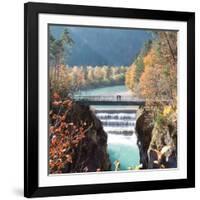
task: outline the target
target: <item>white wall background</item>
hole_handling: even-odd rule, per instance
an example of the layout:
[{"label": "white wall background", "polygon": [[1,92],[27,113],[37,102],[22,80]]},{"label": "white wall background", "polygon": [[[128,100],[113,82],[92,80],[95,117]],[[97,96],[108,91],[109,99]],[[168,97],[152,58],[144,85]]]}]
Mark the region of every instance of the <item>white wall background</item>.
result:
[{"label": "white wall background", "polygon": [[[11,200],[16,199],[23,199],[23,116],[23,6],[24,0],[2,0],[0,3],[0,58],[0,199],[7,199]],[[196,11],[196,55],[200,54],[200,0],[167,0],[163,1],[159,0],[140,0],[136,1],[130,0],[86,0],[48,0],[50,1],[41,0],[38,2],[53,2],[75,4],[123,7],[153,9],[169,10],[192,11]],[[197,199],[200,194],[200,135],[199,137],[200,129],[200,112],[196,114],[196,189],[186,189],[166,190],[158,191],[138,192],[118,193],[108,194],[88,195],[50,198],[53,199],[68,199],[73,200],[78,199],[82,200],[91,199],[101,200],[114,199],[118,200],[121,199],[154,199],[158,198],[162,200],[173,199]],[[200,102],[200,79],[198,73],[200,76],[200,58],[196,56],[196,97],[196,102]],[[196,103],[196,111],[200,111],[200,104]]]}]

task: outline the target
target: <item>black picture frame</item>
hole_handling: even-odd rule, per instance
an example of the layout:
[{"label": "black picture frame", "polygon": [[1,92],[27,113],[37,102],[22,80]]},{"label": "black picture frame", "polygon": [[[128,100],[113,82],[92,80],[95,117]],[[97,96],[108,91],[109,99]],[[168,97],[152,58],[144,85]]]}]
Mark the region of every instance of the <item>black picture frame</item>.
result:
[{"label": "black picture frame", "polygon": [[[156,10],[133,9],[123,8],[115,8],[73,5],[54,4],[38,3],[33,3],[29,2],[24,5],[24,197],[31,197],[57,196],[62,195],[74,195],[98,193],[123,192],[132,191],[154,190],[178,188],[184,188],[195,187],[195,13],[189,12],[164,11]],[[64,14],[88,16],[95,16],[114,17],[127,18],[150,19],[159,20],[180,21],[187,22],[187,109],[187,135],[187,179],[163,180],[136,182],[129,182],[82,185],[67,186],[45,187],[39,187],[38,180],[38,175],[39,171],[38,166],[38,138],[39,134],[38,127],[38,116],[39,112],[38,107],[38,87],[39,85],[38,78],[38,17],[39,13]]]}]

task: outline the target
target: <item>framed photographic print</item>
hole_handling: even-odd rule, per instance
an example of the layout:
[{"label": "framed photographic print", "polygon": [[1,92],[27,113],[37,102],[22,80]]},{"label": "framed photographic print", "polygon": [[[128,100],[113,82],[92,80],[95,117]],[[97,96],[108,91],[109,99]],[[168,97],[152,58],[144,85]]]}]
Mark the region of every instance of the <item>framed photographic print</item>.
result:
[{"label": "framed photographic print", "polygon": [[195,187],[195,181],[195,19],[195,14],[190,12],[163,11],[135,9],[37,3],[25,3],[25,39],[24,59],[25,66],[24,111],[25,116],[24,193],[25,197],[35,197],[133,191]]}]

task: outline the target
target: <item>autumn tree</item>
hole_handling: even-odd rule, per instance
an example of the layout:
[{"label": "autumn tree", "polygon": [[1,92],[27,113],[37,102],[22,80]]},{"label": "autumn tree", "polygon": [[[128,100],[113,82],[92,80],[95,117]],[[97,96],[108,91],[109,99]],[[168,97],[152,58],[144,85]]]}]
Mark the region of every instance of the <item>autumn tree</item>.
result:
[{"label": "autumn tree", "polygon": [[158,99],[172,99],[176,98],[176,87],[177,75],[176,70],[177,66],[177,61],[176,36],[176,32],[156,32],[157,38],[154,42],[152,48],[144,58],[144,71],[140,79],[140,83],[141,95],[146,98],[153,99],[157,98]]},{"label": "autumn tree", "polygon": [[132,64],[127,71],[125,77],[125,84],[132,92],[134,91],[135,81],[135,73],[136,65],[134,64]]},{"label": "autumn tree", "polygon": [[72,93],[72,77],[70,75],[70,70],[67,66],[63,65],[61,65],[56,69],[56,73],[55,75],[55,70],[54,68],[50,68],[49,71],[49,80],[50,92],[50,96],[52,96],[52,94],[56,92],[60,94],[62,98],[63,97],[66,97],[71,91]]},{"label": "autumn tree", "polygon": [[129,70],[127,70],[125,80],[125,84],[132,92],[134,96],[139,97],[140,97],[140,86],[139,81],[140,83],[140,78],[142,74],[144,71],[144,58],[148,52],[151,48],[152,44],[152,40],[147,40],[144,44],[143,48],[135,55],[133,64],[129,67]]}]

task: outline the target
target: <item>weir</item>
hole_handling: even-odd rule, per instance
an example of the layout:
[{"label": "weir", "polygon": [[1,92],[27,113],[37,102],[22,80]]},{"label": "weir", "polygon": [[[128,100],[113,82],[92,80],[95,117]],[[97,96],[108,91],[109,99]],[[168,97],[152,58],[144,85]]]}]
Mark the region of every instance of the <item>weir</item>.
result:
[{"label": "weir", "polygon": [[136,107],[125,108],[122,106],[114,106],[119,108],[114,109],[109,109],[109,105],[107,109],[105,109],[105,106],[103,109],[93,106],[94,112],[95,110],[96,115],[101,121],[105,131],[109,134],[116,134],[129,135],[133,135],[133,134],[135,130],[136,110],[137,110]]}]

